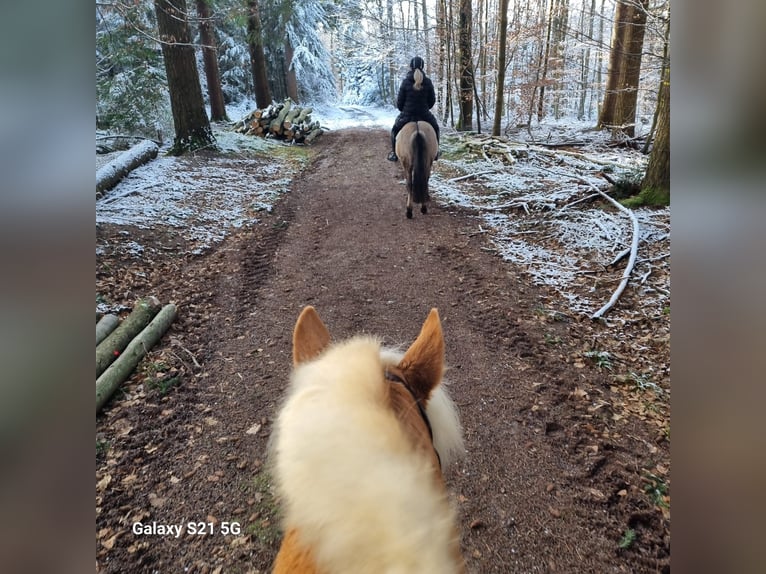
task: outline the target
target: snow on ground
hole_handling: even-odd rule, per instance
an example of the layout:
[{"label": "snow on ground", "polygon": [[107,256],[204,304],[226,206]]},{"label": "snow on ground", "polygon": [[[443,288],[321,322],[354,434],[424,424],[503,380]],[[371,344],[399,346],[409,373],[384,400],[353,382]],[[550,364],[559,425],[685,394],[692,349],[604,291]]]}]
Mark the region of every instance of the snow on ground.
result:
[{"label": "snow on ground", "polygon": [[[192,252],[199,253],[223,240],[230,230],[257,221],[257,213],[262,210],[269,210],[278,197],[289,188],[291,179],[299,168],[299,163],[290,159],[290,154],[275,151],[288,146],[282,142],[239,134],[214,124],[217,145],[224,157],[201,154],[179,157],[166,156],[168,143],[160,151],[158,158],[135,170],[96,202],[96,225],[111,224],[142,229],[163,225],[173,228],[192,244]],[[312,119],[320,121],[323,128],[335,130],[348,127],[391,128],[397,113],[394,108],[364,108],[356,106],[320,104],[312,106]],[[96,156],[97,171],[122,162],[132,152],[116,152]],[[236,105],[227,105],[227,113],[232,121],[237,121],[255,109],[255,102],[246,100]],[[141,246],[134,241],[125,253],[140,254]],[[257,159],[259,154],[269,157],[268,161]]]},{"label": "snow on ground", "polygon": [[[155,160],[134,170],[115,187],[96,202],[96,225],[110,224],[147,229],[162,225],[175,229],[189,244],[192,253],[199,253],[222,241],[231,230],[258,221],[258,212],[270,209],[281,194],[288,190],[292,176],[300,169],[300,163],[280,154],[271,155],[268,160],[258,159],[254,153],[284,146],[279,142],[241,135],[230,131],[216,130],[217,145],[225,155],[196,154],[182,157],[166,156],[163,149]],[[142,247],[133,241],[126,249],[127,253],[138,254]]]},{"label": "snow on ground", "polygon": [[[333,130],[348,128],[375,128],[382,127],[390,130],[398,113],[394,106],[380,107],[365,107],[353,105],[318,103],[309,103],[304,105],[312,109],[311,118],[315,121],[319,121],[321,126],[326,129]],[[227,105],[227,114],[232,121],[240,120],[258,107],[253,100],[245,100],[233,106]]]},{"label": "snow on ground", "polygon": [[333,130],[348,128],[384,128],[390,130],[399,112],[393,106],[382,108],[373,108],[339,104],[333,105],[321,104],[313,106],[312,118],[319,121],[321,126]]},{"label": "snow on ground", "polygon": [[[546,126],[532,134],[522,132],[508,138],[521,150],[511,165],[493,156],[463,156],[457,160],[442,159],[431,179],[434,197],[444,202],[475,210],[479,217],[481,230],[487,232],[500,255],[507,261],[524,266],[534,282],[551,288],[559,294],[571,312],[590,315],[600,308],[617,285],[625,263],[605,275],[615,277],[614,285],[596,288],[594,277],[603,277],[605,269],[631,242],[632,225],[628,217],[616,211],[595,208],[587,201],[578,201],[595,194],[593,187],[604,189],[608,186],[598,172],[609,172],[613,179],[636,179],[645,169],[647,157],[632,149],[607,147],[608,135],[568,124]],[[661,313],[669,303],[669,253],[670,209],[635,209],[640,226],[639,262],[634,272],[647,313]],[[557,141],[588,141],[587,145],[577,147],[577,151],[551,150],[529,142],[548,140]]]},{"label": "snow on ground", "polygon": [[[562,120],[507,134],[509,143],[521,151],[510,164],[493,156],[460,154],[460,159],[441,158],[431,180],[435,200],[476,210],[481,231],[487,232],[503,259],[525,267],[534,282],[554,289],[575,314],[590,314],[599,309],[619,279],[624,262],[606,275],[615,277],[614,285],[596,287],[594,276],[604,276],[604,268],[631,243],[631,223],[622,213],[593,207],[591,201],[576,202],[594,194],[593,187],[608,187],[599,172],[609,172],[613,179],[639,179],[645,168],[647,156],[626,148],[609,147],[609,134],[592,131],[590,124]],[[282,142],[238,134],[216,126],[216,139],[223,156],[199,154],[177,158],[160,154],[157,159],[135,170],[96,203],[96,223],[142,228],[164,225],[175,229],[190,245],[191,252],[200,252],[223,240],[230,230],[257,221],[258,211],[268,210],[289,185],[300,165]],[[639,261],[634,273],[647,313],[661,313],[669,304],[669,259],[670,209],[636,209],[641,231]],[[379,108],[325,104],[313,106],[312,118],[329,130],[357,127],[390,129],[397,112],[393,107]],[[233,122],[255,109],[254,101],[226,107]],[[587,142],[569,150],[543,148],[539,142]],[[143,247],[131,238],[125,253],[141,254]],[[456,140],[455,131],[444,130],[443,143]],[[115,157],[97,156],[97,166]]]}]

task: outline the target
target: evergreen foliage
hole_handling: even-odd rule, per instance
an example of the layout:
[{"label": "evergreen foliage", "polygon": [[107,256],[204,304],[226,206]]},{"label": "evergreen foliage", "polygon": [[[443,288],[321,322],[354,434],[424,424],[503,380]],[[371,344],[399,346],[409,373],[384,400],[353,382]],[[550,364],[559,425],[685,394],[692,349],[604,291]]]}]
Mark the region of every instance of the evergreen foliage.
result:
[{"label": "evergreen foliage", "polygon": [[156,23],[151,4],[96,6],[96,54],[97,128],[150,137],[172,132],[172,120],[164,66],[159,45],[152,38],[156,33]]}]

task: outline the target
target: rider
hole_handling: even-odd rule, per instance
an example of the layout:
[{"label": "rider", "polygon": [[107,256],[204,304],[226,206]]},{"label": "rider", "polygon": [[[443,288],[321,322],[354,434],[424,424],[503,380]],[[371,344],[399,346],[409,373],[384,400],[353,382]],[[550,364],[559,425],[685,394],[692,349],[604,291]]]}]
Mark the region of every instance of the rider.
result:
[{"label": "rider", "polygon": [[395,151],[396,135],[407,122],[421,120],[429,122],[434,129],[438,143],[439,137],[439,126],[437,120],[429,110],[435,103],[435,95],[433,83],[423,72],[424,62],[421,57],[417,56],[410,60],[410,69],[400,86],[397,99],[397,107],[400,111],[391,131],[391,138],[392,150],[387,159],[391,161],[398,161]]}]

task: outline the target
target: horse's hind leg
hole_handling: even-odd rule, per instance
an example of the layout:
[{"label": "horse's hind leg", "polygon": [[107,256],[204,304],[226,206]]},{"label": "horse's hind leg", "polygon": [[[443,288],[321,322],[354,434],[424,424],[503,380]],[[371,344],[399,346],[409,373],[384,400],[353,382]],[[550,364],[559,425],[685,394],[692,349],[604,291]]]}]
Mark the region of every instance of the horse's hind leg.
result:
[{"label": "horse's hind leg", "polygon": [[409,191],[407,195],[406,210],[406,215],[408,219],[412,219],[412,205],[411,194]]}]

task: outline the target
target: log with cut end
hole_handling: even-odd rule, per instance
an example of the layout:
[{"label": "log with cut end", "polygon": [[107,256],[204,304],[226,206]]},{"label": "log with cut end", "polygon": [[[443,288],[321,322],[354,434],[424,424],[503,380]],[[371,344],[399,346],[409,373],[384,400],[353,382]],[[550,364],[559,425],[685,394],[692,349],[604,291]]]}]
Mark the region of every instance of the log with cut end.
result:
[{"label": "log with cut end", "polygon": [[281,103],[275,103],[261,110],[256,110],[247,115],[235,129],[240,133],[265,137],[272,137],[294,143],[308,143],[312,141],[322,133],[319,122],[312,122],[311,118],[312,108],[308,107],[302,108],[288,99]]},{"label": "log with cut end", "polygon": [[317,127],[316,127],[305,137],[305,141],[306,143],[310,143],[317,137],[322,133],[321,128]]},{"label": "log with cut end", "polygon": [[112,188],[131,171],[140,166],[146,163],[157,156],[159,148],[153,141],[145,140],[131,148],[99,169],[96,174],[96,194],[97,198],[101,197],[105,192]]},{"label": "log with cut end", "polygon": [[102,342],[119,324],[119,319],[116,315],[108,314],[102,317],[96,324],[96,345]]},{"label": "log with cut end", "polygon": [[159,341],[170,326],[177,314],[177,310],[175,304],[168,304],[161,309],[151,321],[130,343],[120,357],[105,370],[96,380],[96,413],[98,413],[106,402],[121,384],[125,381],[148,351]]},{"label": "log with cut end", "polygon": [[107,368],[123,351],[134,337],[148,324],[161,308],[161,302],[156,297],[148,297],[139,301],[125,320],[96,347],[96,377],[102,374]]}]

